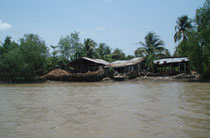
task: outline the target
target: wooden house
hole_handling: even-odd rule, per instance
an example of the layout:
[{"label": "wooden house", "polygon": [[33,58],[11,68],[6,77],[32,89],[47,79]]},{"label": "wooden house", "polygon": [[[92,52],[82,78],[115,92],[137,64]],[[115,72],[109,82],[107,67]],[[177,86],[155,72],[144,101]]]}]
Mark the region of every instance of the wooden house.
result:
[{"label": "wooden house", "polygon": [[98,71],[100,69],[104,69],[104,66],[106,66],[110,64],[110,63],[101,59],[94,59],[86,57],[82,57],[78,59],[73,61],[68,64],[67,65],[67,70],[71,73],[82,73],[91,72]]},{"label": "wooden house", "polygon": [[70,74],[68,78],[68,81],[99,81],[106,77],[105,70],[105,66],[109,65],[109,62],[105,61],[101,59],[94,59],[86,57],[82,57],[78,59],[71,62],[67,64],[66,69]]},{"label": "wooden house", "polygon": [[137,77],[139,72],[142,70],[143,66],[142,61],[145,59],[138,57],[136,58],[134,58],[130,60],[121,60],[113,62],[110,64],[109,65],[112,69],[113,67],[114,73],[114,79],[116,80],[120,80],[129,79]]},{"label": "wooden house", "polygon": [[154,65],[154,72],[157,73],[165,73],[167,72],[172,74],[185,73],[189,71],[189,59],[186,57],[169,57],[171,58],[166,58],[158,60],[155,60],[153,61]]}]

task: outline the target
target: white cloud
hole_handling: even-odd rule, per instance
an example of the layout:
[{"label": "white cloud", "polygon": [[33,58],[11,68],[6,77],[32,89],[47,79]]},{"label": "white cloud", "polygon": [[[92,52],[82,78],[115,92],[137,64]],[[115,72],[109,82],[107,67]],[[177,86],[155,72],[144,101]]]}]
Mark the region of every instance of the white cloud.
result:
[{"label": "white cloud", "polygon": [[3,22],[1,19],[0,22],[0,30],[4,30],[12,28],[12,25],[8,24],[9,23]]},{"label": "white cloud", "polygon": [[97,29],[95,30],[100,31],[104,31],[104,27],[99,27],[101,26],[95,28]]}]

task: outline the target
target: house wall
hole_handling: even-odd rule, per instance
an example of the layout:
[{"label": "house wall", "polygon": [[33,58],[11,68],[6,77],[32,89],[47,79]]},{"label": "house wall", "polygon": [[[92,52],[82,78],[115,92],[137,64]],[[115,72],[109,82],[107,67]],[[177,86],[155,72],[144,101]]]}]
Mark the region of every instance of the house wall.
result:
[{"label": "house wall", "polygon": [[138,76],[138,74],[141,70],[141,64],[139,63],[135,65],[125,66],[127,67],[122,67],[114,68],[114,73],[115,71],[114,75],[117,75],[117,73],[124,75],[122,76],[127,76],[129,78],[134,78]]},{"label": "house wall", "polygon": [[178,63],[174,63],[166,64],[161,65],[155,64],[154,68],[154,72],[157,73],[169,73],[173,75],[174,74],[183,73],[187,73],[189,70],[189,66],[188,62],[182,62]]},{"label": "house wall", "polygon": [[104,65],[95,63],[87,60],[82,59],[80,60],[79,60],[73,64],[69,65],[68,70],[72,73],[85,73],[89,71],[94,72],[98,70],[100,68],[104,69]]}]

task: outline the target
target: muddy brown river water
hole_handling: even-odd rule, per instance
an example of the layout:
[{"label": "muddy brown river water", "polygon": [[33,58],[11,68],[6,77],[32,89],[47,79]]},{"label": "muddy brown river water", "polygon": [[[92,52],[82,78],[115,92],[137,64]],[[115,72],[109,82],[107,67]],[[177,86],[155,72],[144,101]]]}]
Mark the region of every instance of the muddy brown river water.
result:
[{"label": "muddy brown river water", "polygon": [[134,138],[155,137],[159,138],[178,137],[210,137],[210,83],[204,83],[149,81],[128,81],[126,82],[107,82],[87,83],[51,82],[32,84],[0,84],[0,138]]}]

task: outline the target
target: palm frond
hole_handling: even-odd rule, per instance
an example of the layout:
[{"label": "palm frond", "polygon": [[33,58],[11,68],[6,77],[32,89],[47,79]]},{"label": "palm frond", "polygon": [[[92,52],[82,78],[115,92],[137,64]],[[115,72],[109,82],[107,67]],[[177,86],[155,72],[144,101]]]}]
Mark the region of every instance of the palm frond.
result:
[{"label": "palm frond", "polygon": [[147,47],[146,44],[140,41],[139,44],[144,47]]},{"label": "palm frond", "polygon": [[147,51],[146,48],[142,47],[140,47],[134,52],[136,53],[134,53],[136,57],[145,57],[147,55]]}]

